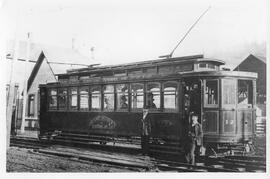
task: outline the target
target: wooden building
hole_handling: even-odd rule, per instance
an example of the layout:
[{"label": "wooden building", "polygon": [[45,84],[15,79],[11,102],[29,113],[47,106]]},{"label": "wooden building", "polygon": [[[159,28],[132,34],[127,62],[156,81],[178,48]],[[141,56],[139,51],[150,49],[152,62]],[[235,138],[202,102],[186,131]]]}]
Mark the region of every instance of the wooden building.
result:
[{"label": "wooden building", "polygon": [[43,49],[40,53],[38,58],[32,70],[27,82],[28,83],[27,88],[27,101],[25,123],[25,129],[32,130],[37,130],[39,127],[38,123],[39,107],[39,88],[38,88],[40,84],[45,84],[51,82],[57,82],[57,78],[56,74],[66,72],[67,69],[78,68],[78,67],[82,68],[86,63],[90,64],[89,59],[85,57],[80,54],[75,50],[69,49],[54,50],[48,49]]},{"label": "wooden building", "polygon": [[[27,80],[27,97],[25,119],[25,130],[33,130],[38,129],[39,102],[38,95],[38,88],[39,84],[44,84],[50,82],[56,82],[57,78],[56,74],[65,73],[67,69],[79,68],[86,67],[85,63],[86,64],[91,64],[91,61],[86,57],[80,54],[76,49],[56,47],[33,43],[31,43],[30,48],[30,55],[27,63],[26,61],[27,57],[26,51],[27,43],[26,41],[19,41],[16,46],[14,41],[10,41],[7,43],[6,56],[8,78],[12,72],[12,81],[19,84],[19,91],[23,96],[24,81]],[[17,128],[20,129],[22,119],[22,115],[16,119]],[[22,112],[22,97],[20,94],[18,98],[20,102],[20,109]],[[17,53],[17,59],[14,60],[15,56],[15,50]],[[13,69],[13,73],[11,70],[11,65]],[[8,83],[10,79],[7,79],[7,83]]]}]

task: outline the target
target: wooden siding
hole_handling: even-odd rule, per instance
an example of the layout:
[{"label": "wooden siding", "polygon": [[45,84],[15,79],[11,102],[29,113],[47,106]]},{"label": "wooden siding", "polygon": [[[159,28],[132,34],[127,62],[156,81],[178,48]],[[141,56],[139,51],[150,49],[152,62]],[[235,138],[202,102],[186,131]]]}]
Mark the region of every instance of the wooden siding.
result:
[{"label": "wooden siding", "polygon": [[[32,94],[34,94],[34,114],[33,118],[37,118],[38,114],[38,95],[39,85],[41,84],[45,84],[49,82],[56,82],[55,76],[54,75],[46,60],[47,59],[43,59],[37,72],[36,73],[35,77],[33,80],[33,81],[29,87],[28,94],[28,96]],[[26,116],[28,116],[28,102],[27,100],[27,105]],[[27,99],[28,101],[28,98]]]}]

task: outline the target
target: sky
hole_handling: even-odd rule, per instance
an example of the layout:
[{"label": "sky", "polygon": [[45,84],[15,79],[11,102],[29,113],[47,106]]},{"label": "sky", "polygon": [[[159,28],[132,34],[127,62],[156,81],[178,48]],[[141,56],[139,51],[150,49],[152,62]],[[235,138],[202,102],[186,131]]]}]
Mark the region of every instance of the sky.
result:
[{"label": "sky", "polygon": [[[32,42],[42,44],[66,48],[72,48],[72,39],[74,39],[73,47],[90,59],[84,63],[86,64],[100,63],[106,65],[157,59],[161,55],[169,54],[191,26],[204,11],[211,5],[211,8],[198,23],[176,50],[173,57],[189,55],[203,54],[208,58],[217,58],[226,62],[228,67],[232,68],[238,64],[251,53],[265,55],[268,24],[267,13],[270,7],[267,0],[166,0],[84,0],[2,0],[0,4],[2,11],[0,12],[4,20],[4,30],[6,40],[14,39],[19,40],[26,40],[27,33],[31,32]],[[89,50],[94,46],[94,51]]]}]

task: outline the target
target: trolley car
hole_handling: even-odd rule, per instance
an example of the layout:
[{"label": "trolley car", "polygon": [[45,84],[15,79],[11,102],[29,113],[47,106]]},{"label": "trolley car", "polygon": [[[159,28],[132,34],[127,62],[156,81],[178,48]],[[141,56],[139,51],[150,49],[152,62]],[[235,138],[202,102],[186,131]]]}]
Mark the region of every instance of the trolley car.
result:
[{"label": "trolley car", "polygon": [[58,82],[40,85],[40,136],[51,134],[57,131],[62,133],[105,136],[103,143],[112,138],[140,139],[142,127],[141,120],[143,116],[143,109],[149,107],[148,117],[151,123],[150,144],[150,151],[168,151],[178,153],[182,151],[189,123],[188,116],[191,111],[195,111],[199,116],[199,121],[202,125],[204,136],[204,145],[216,150],[233,145],[252,143],[254,132],[256,79],[257,73],[234,71],[223,71],[220,66],[226,64],[221,60],[205,58],[201,55],[189,56],[138,62],[120,65],[92,67],[73,70],[68,70],[66,74],[58,74]]}]

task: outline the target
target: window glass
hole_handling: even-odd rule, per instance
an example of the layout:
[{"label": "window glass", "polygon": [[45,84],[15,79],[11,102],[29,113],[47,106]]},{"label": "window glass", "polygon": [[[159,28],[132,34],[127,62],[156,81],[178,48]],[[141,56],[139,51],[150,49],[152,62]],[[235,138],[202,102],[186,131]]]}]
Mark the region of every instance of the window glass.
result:
[{"label": "window glass", "polygon": [[69,93],[69,106],[71,110],[77,110],[77,105],[78,107],[77,102],[78,102],[77,99],[78,101],[77,94],[77,88],[70,88]]},{"label": "window glass", "polygon": [[144,98],[144,89],[143,91],[144,85],[142,84],[131,84],[131,108],[134,109],[141,109],[143,108]]},{"label": "window glass", "polygon": [[57,108],[57,89],[50,89],[49,92],[49,101],[48,99],[49,105],[49,110],[56,110]]},{"label": "window glass", "polygon": [[251,106],[252,102],[252,81],[248,80],[238,80],[238,104],[248,105],[250,104]]},{"label": "window glass", "polygon": [[213,69],[215,69],[215,65],[210,63],[208,64],[208,68]]},{"label": "window glass", "polygon": [[160,84],[158,83],[150,83],[148,84],[147,85],[146,103],[146,108],[151,109],[155,109],[160,108]]},{"label": "window glass", "polygon": [[101,90],[100,86],[93,86],[95,87],[91,87],[91,110],[96,110],[101,109]]},{"label": "window glass", "polygon": [[205,94],[205,104],[208,105],[214,105],[218,104],[218,81],[216,80],[208,80],[206,81]]},{"label": "window glass", "polygon": [[103,89],[104,95],[104,110],[113,110],[114,108],[114,86],[112,85],[105,85]]},{"label": "window glass", "polygon": [[59,102],[58,106],[59,104],[59,109],[66,109],[67,107],[67,89],[63,88],[59,88],[58,93],[58,104]]},{"label": "window glass", "polygon": [[222,103],[225,104],[235,104],[236,96],[236,81],[232,79],[222,79]]},{"label": "window glass", "polygon": [[128,108],[128,85],[126,84],[118,84],[117,86],[116,84],[117,100],[117,109],[120,110],[127,110]]},{"label": "window glass", "polygon": [[205,63],[200,63],[199,66],[199,68],[206,68],[207,66],[207,64]]},{"label": "window glass", "polygon": [[169,83],[165,83],[164,86],[164,107],[165,111],[167,109],[176,109],[177,105],[177,84],[176,82],[173,82]]},{"label": "window glass", "polygon": [[80,90],[80,110],[88,110],[89,108],[89,91],[88,87],[81,87]]}]

